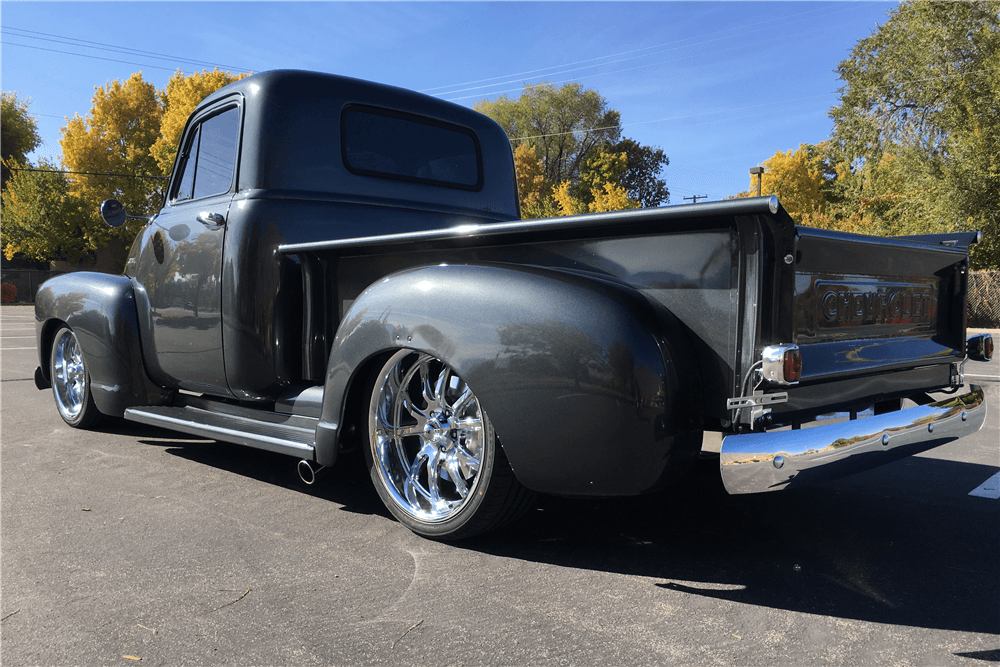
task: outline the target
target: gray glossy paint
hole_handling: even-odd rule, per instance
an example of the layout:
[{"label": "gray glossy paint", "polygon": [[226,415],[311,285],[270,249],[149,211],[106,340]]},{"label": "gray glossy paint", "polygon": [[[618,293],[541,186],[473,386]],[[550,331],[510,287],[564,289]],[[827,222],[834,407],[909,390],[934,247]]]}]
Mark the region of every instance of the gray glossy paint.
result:
[{"label": "gray glossy paint", "polygon": [[[444,201],[449,206],[472,214],[507,220],[519,218],[516,190],[510,187],[514,168],[509,142],[503,130],[490,119],[474,111],[411,91],[345,77],[311,72],[286,70],[261,73],[226,86],[208,97],[198,108],[209,106],[233,94],[243,95],[246,107],[238,191],[259,189],[296,196],[300,193],[333,193],[341,197],[376,198],[382,206],[388,203],[382,193],[388,191],[393,199],[438,208]],[[397,180],[388,185],[384,179],[351,173],[343,164],[339,130],[341,109],[353,103],[406,112],[431,119],[444,118],[475,133],[483,149],[483,186],[477,190],[429,186]]]},{"label": "gray glossy paint", "polygon": [[521,484],[536,490],[573,495],[636,494],[656,488],[686,468],[700,448],[701,436],[694,397],[684,386],[693,369],[686,339],[673,317],[625,285],[545,269],[508,265],[438,265],[408,270],[385,277],[359,296],[347,313],[334,341],[327,383],[316,460],[327,464],[336,445],[333,436],[343,418],[344,397],[363,364],[384,351],[410,347],[444,360],[473,388],[496,429]]},{"label": "gray glossy paint", "polygon": [[204,210],[220,211],[225,216],[232,195],[223,195],[165,208],[143,232],[135,245],[137,252],[133,274],[137,293],[142,304],[140,322],[144,344],[149,351],[149,371],[152,378],[162,385],[215,395],[231,395],[226,380],[222,333],[222,264],[225,227],[200,223],[196,218]]},{"label": "gray glossy paint", "polygon": [[50,381],[49,355],[54,334],[62,324],[69,326],[76,335],[83,352],[91,378],[91,388],[95,404],[101,413],[121,417],[128,406],[159,404],[169,398],[169,393],[153,383],[145,372],[135,300],[131,282],[127,277],[87,272],[59,275],[45,282],[36,294],[35,313],[40,366],[46,379]]}]

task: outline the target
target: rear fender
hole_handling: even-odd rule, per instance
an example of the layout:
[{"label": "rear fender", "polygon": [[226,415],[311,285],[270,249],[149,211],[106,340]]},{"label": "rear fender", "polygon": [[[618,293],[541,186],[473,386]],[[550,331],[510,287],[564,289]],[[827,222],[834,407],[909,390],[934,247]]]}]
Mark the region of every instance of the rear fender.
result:
[{"label": "rear fender", "polygon": [[428,353],[448,363],[472,387],[493,423],[518,480],[532,490],[571,495],[630,495],[652,490],[683,470],[695,458],[702,442],[697,411],[691,402],[698,392],[691,348],[674,317],[627,286],[594,276],[509,265],[439,265],[406,270],[383,278],[360,295],[346,314],[332,347],[325,385],[323,412],[317,434],[317,462],[333,463],[348,393],[371,388],[354,386],[368,361],[403,347]]},{"label": "rear fender", "polygon": [[55,277],[42,284],[36,296],[35,310],[38,350],[41,373],[46,383],[51,383],[50,354],[53,338],[61,325],[69,326],[77,336],[90,374],[92,395],[96,406],[101,413],[121,417],[127,407],[162,403],[170,396],[169,392],[153,384],[145,373],[141,348],[137,314],[132,284],[128,277],[89,272],[76,272]]}]

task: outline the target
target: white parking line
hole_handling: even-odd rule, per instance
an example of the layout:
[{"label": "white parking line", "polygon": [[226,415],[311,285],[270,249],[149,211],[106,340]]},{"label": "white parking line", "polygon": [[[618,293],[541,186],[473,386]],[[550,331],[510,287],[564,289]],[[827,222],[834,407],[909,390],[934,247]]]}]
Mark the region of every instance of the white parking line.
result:
[{"label": "white parking line", "polygon": [[994,379],[1000,379],[1000,376],[992,375],[985,375],[969,374],[964,375],[967,377],[983,378]]},{"label": "white parking line", "polygon": [[13,339],[11,338],[24,339],[32,339],[36,337],[34,336],[12,336],[0,335],[0,338]]},{"label": "white parking line", "polygon": [[968,495],[993,499],[1000,499],[1000,471],[987,480],[973,491]]},{"label": "white parking line", "polygon": [[24,350],[34,350],[38,348],[34,347],[15,347],[11,348],[3,347],[5,348],[0,348],[0,351]]}]

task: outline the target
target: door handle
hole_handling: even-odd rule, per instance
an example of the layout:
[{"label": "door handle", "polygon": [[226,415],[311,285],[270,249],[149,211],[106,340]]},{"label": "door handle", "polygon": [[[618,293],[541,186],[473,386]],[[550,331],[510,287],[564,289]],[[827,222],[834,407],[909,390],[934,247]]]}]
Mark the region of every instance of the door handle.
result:
[{"label": "door handle", "polygon": [[196,219],[203,224],[216,227],[223,226],[225,223],[225,217],[219,213],[209,212],[200,212]]}]

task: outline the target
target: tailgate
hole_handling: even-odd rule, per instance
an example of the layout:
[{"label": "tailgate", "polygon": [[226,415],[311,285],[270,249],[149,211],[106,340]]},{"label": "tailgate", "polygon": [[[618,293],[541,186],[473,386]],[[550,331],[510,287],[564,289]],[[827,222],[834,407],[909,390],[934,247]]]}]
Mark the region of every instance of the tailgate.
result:
[{"label": "tailgate", "polygon": [[968,249],[954,244],[859,236],[799,227],[794,281],[793,338],[802,351],[802,384],[912,369],[925,368],[924,374],[912,374],[912,384],[950,384],[950,364],[964,360]]}]

